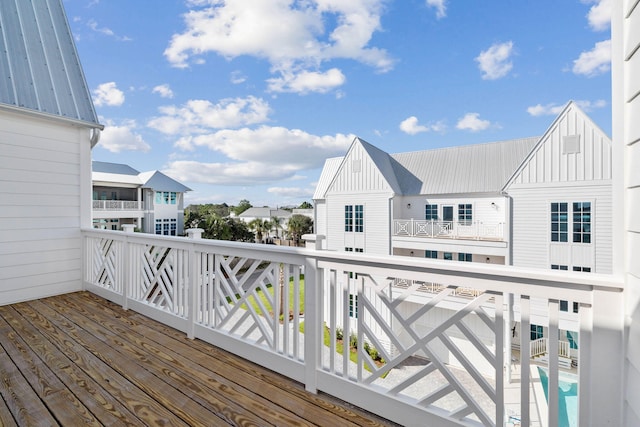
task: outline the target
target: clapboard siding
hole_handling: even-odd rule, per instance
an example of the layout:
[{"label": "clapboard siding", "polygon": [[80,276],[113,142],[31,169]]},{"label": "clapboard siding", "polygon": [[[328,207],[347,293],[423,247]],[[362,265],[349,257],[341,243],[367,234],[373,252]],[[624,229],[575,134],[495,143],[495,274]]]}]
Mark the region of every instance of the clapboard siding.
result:
[{"label": "clapboard siding", "polygon": [[630,321],[628,330],[625,373],[626,379],[624,413],[625,425],[629,427],[640,425],[640,264],[637,259],[640,252],[640,216],[638,212],[640,204],[640,141],[640,80],[636,77],[640,75],[640,2],[636,0],[623,0],[623,6],[616,5],[615,12],[620,13],[619,6],[624,13],[623,18],[614,15],[612,22],[617,38],[613,38],[613,53],[617,52],[616,48],[622,45],[623,58],[613,56],[613,70],[618,73],[613,75],[614,99],[623,104],[617,112],[624,115],[624,121],[614,115],[614,135],[618,135],[624,141],[615,141],[623,144],[626,163],[624,176],[625,184],[625,202],[624,211],[626,229],[624,253],[627,257],[625,271],[627,315]]},{"label": "clapboard siding", "polygon": [[[513,217],[512,228],[513,265],[521,267],[543,268],[548,269],[551,264],[565,264],[569,266],[591,267],[593,272],[604,273],[611,273],[612,257],[612,233],[611,188],[610,184],[606,185],[574,186],[576,187],[552,186],[511,189],[509,193],[512,198]],[[592,202],[592,212],[593,242],[589,244],[552,244],[550,238],[550,202]],[[585,266],[586,258],[592,258],[592,262]]]},{"label": "clapboard siding", "polygon": [[81,184],[81,162],[90,162],[88,149],[80,144],[88,144],[88,129],[53,120],[4,111],[0,115],[0,304],[4,304],[81,289],[82,265],[80,227],[82,223],[81,212],[82,189],[91,188]]}]

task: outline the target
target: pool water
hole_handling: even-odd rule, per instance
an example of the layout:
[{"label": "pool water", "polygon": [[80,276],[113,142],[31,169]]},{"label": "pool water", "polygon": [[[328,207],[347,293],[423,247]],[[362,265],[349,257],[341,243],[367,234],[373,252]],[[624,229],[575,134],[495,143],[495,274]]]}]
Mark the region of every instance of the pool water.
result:
[{"label": "pool water", "polygon": [[[559,427],[578,427],[578,385],[577,376],[561,372],[558,380],[559,394],[559,416],[558,423]],[[539,374],[547,402],[548,400],[548,375],[546,369],[538,367]]]}]

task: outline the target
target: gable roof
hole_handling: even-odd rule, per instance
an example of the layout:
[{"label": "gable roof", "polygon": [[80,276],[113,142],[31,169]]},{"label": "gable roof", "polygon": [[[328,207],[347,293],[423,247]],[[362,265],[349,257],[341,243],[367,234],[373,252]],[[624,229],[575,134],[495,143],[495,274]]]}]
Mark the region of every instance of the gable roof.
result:
[{"label": "gable roof", "polygon": [[94,161],[92,161],[92,182],[99,182],[108,183],[131,184],[145,188],[149,188],[158,191],[184,192],[191,191],[191,189],[171,178],[159,171],[140,172],[126,164],[122,164]]},{"label": "gable roof", "polygon": [[[497,142],[404,153],[389,154],[358,138],[354,143],[360,143],[397,195],[410,195],[425,194],[429,195],[475,193],[496,193],[501,191],[507,181],[521,164],[540,138],[533,137]],[[324,198],[345,159],[348,156],[327,159],[313,197],[314,201]]]},{"label": "gable roof", "polygon": [[0,83],[0,106],[33,112],[80,122],[92,128],[102,129],[95,111],[73,40],[61,0],[35,1],[13,0],[1,0],[0,5]]},{"label": "gable roof", "polygon": [[141,180],[143,188],[149,188],[157,191],[184,192],[190,191],[192,190],[179,182],[171,178],[159,171],[150,171],[138,174]]},{"label": "gable roof", "polygon": [[[574,101],[569,101],[518,167],[504,184],[503,191],[509,190],[513,184],[539,183],[559,181],[567,182],[572,181],[601,180],[611,179],[612,168],[611,155],[611,140]],[[564,137],[576,137],[577,146],[565,152]]]}]

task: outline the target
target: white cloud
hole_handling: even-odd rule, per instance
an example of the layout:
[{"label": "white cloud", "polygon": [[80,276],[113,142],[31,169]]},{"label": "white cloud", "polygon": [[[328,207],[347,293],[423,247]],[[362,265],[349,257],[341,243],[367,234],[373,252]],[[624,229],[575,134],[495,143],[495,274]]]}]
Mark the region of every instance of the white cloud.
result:
[{"label": "white cloud", "polygon": [[321,167],[326,158],[344,154],[354,138],[354,135],[316,136],[297,129],[289,129],[282,127],[262,126],[256,129],[245,128],[236,130],[222,130],[212,133],[194,136],[185,136],[176,144],[178,148],[187,148],[205,147],[210,150],[222,153],[229,158],[238,161],[262,163],[268,168],[276,168],[291,166],[298,171],[307,168]]},{"label": "white cloud", "polygon": [[[587,15],[589,26],[595,31],[602,31],[606,30],[610,27],[613,5],[612,0],[595,0],[595,4],[590,9]],[[587,3],[592,3],[594,0],[588,0]]]},{"label": "white cloud", "polygon": [[[380,21],[384,0],[353,0],[346,2],[331,0],[310,0],[294,2],[277,0],[252,1],[249,8],[244,2],[194,1],[188,3],[194,8],[183,16],[186,28],[184,32],[173,35],[164,53],[165,57],[173,66],[183,68],[197,62],[203,62],[205,53],[216,53],[229,59],[244,55],[248,55],[266,59],[271,65],[271,72],[285,82],[304,81],[313,75],[324,76],[320,85],[311,83],[312,87],[329,88],[337,82],[335,71],[321,71],[322,63],[336,59],[350,59],[369,65],[382,72],[390,70],[393,66],[393,61],[385,50],[369,45],[374,33],[381,30]],[[308,84],[294,85],[282,84],[290,90],[311,91]],[[326,86],[328,76],[331,84]]]},{"label": "white cloud", "polygon": [[169,85],[167,84],[163,84],[161,85],[155,86],[152,91],[152,93],[158,93],[161,97],[166,98],[173,98],[174,94]]},{"label": "white cloud", "polygon": [[501,78],[507,75],[513,66],[512,62],[509,59],[513,52],[513,42],[509,40],[509,42],[493,44],[490,48],[482,52],[475,58],[482,73],[482,79],[487,80],[493,80]]},{"label": "white cloud", "polygon": [[177,180],[183,182],[192,182],[221,185],[231,185],[238,186],[264,184],[266,182],[273,182],[288,178],[295,172],[283,165],[276,168],[272,165],[266,168],[264,164],[256,162],[212,163],[182,160],[169,163],[168,167],[162,171]]},{"label": "white cloud", "polygon": [[197,133],[203,133],[212,129],[231,128],[265,122],[271,110],[267,102],[260,98],[250,96],[246,98],[231,98],[220,100],[216,105],[206,100],[190,100],[181,107],[171,106],[164,106],[159,108],[162,116],[153,118],[148,122],[149,126],[163,133],[173,135]]},{"label": "white cloud", "polygon": [[574,74],[583,75],[591,77],[608,72],[610,70],[611,62],[611,40],[604,40],[606,41],[597,42],[592,50],[583,52],[580,55],[574,62],[572,70]]},{"label": "white cloud", "polygon": [[149,144],[145,142],[142,136],[136,132],[137,125],[134,120],[126,120],[119,124],[117,124],[111,120],[106,120],[104,129],[101,133],[100,139],[98,146],[114,153],[118,153],[124,151],[137,151],[148,152],[151,148]]},{"label": "white cloud", "polygon": [[97,21],[91,19],[87,22],[87,26],[93,31],[107,36],[112,37],[120,41],[131,41],[132,39],[127,36],[120,36],[115,34],[114,31],[107,27],[99,27]]},{"label": "white cloud", "polygon": [[240,71],[236,70],[231,73],[230,78],[231,83],[236,84],[240,84],[246,81],[246,76]]},{"label": "white cloud", "polygon": [[462,130],[468,130],[474,132],[484,130],[490,127],[491,125],[490,121],[486,120],[479,119],[479,113],[468,113],[457,122],[456,128]]},{"label": "white cloud", "polygon": [[94,104],[97,106],[119,106],[123,104],[125,100],[124,93],[118,89],[115,82],[108,82],[99,85],[93,92],[94,98]]},{"label": "white cloud", "polygon": [[276,196],[280,198],[311,198],[314,193],[314,189],[305,189],[297,187],[271,187],[267,189],[267,192]]},{"label": "white cloud", "polygon": [[302,71],[297,74],[288,72],[283,72],[281,77],[269,79],[267,81],[269,85],[269,90],[273,92],[290,92],[304,94],[311,92],[324,93],[342,85],[346,80],[344,75],[338,68],[333,68],[325,72]]},{"label": "white cloud", "polygon": [[426,125],[419,125],[417,117],[412,116],[400,122],[399,128],[404,132],[410,135],[414,135],[423,132],[433,131],[438,132],[443,132],[446,128],[445,124],[441,121],[434,123]]},{"label": "white cloud", "polygon": [[[546,115],[558,115],[565,108],[566,104],[559,105],[554,103],[550,103],[545,105],[539,104],[527,108],[527,112],[532,116],[536,117]],[[588,112],[598,108],[602,108],[606,106],[607,102],[602,99],[594,101],[584,100],[576,100],[575,103],[586,112]]]},{"label": "white cloud", "polygon": [[446,17],[446,0],[426,0],[427,7],[428,6],[436,9],[436,17],[439,19]]}]

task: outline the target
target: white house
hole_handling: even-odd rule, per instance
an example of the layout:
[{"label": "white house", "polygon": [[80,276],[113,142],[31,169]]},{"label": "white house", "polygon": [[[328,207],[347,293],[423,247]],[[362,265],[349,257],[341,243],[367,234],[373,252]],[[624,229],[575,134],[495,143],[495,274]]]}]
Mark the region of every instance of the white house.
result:
[{"label": "white house", "polygon": [[543,136],[491,143],[389,155],[357,137],[344,157],[327,159],[314,196],[316,233],[324,236],[324,249],[410,256],[545,268],[553,268],[610,273],[611,266],[611,141],[574,102],[569,102]]},{"label": "white house", "polygon": [[140,172],[125,164],[120,164],[92,161],[93,208],[93,228],[120,230],[124,224],[132,224],[145,233],[168,235],[184,235],[184,194],[191,189],[159,171]]},{"label": "white house", "polygon": [[[388,154],[357,137],[344,157],[327,160],[314,196],[316,233],[323,236],[323,248],[327,250],[418,257],[586,272],[612,273],[612,142],[574,102],[570,101],[542,136],[491,143],[396,154]],[[566,365],[570,364],[578,344],[578,311],[571,301],[561,301],[561,354]],[[540,340],[540,354],[546,354],[544,343],[548,333],[547,315],[537,315],[533,301],[531,340]],[[416,311],[414,305],[425,305],[441,287],[436,283],[420,284],[425,293],[423,297],[414,296],[401,304],[410,312]],[[448,315],[448,309],[438,308],[421,320],[425,332]],[[356,280],[351,276],[349,310],[352,325],[356,325]],[[464,304],[466,296],[476,296],[474,289],[467,289],[452,297],[452,309]],[[478,318],[473,331],[483,337],[483,323]],[[511,339],[521,334],[519,323],[514,323]],[[399,289],[411,285],[400,279],[395,285]],[[452,357],[440,353],[441,358],[455,364]],[[518,316],[518,307],[513,307],[513,316]],[[458,334],[462,347],[465,336]]]},{"label": "white house", "polygon": [[102,126],[98,121],[62,5],[54,1],[46,7],[34,7],[29,1],[2,1],[0,31],[0,154],[0,282],[0,303],[4,304],[78,290],[82,289],[82,239],[80,229],[91,225],[91,149],[98,141]]}]

